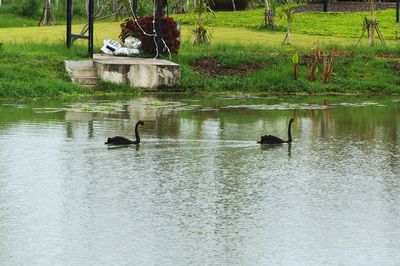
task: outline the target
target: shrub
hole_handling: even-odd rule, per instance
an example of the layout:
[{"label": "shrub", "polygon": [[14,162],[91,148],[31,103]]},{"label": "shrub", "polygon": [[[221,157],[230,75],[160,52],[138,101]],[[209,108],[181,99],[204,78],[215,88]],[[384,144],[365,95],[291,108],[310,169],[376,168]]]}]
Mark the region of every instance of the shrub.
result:
[{"label": "shrub", "polygon": [[[153,16],[144,16],[137,19],[137,23],[132,19],[126,19],[121,25],[121,30],[120,37],[121,41],[124,41],[126,37],[132,36],[137,38],[141,40],[142,44],[140,49],[145,53],[155,54],[156,48],[153,36],[148,36],[144,34],[140,28],[141,27],[146,33],[151,34],[153,33]],[[176,22],[170,17],[162,17],[162,37],[169,49],[171,53],[177,54],[180,46],[180,32],[178,31]],[[140,26],[139,28],[138,23]]]},{"label": "shrub", "polygon": [[29,17],[34,17],[38,15],[41,2],[38,0],[23,0],[19,5],[17,9],[18,10],[17,13],[22,16]]}]

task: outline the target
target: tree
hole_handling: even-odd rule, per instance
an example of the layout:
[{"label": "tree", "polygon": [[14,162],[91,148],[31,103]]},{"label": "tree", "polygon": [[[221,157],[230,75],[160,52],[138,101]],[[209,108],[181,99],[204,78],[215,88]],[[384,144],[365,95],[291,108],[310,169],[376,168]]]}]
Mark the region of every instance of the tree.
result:
[{"label": "tree", "polygon": [[265,7],[264,12],[264,27],[274,29],[276,29],[275,20],[275,12],[276,4],[275,6],[276,1],[274,0],[265,0],[264,3]]},{"label": "tree", "polygon": [[376,7],[375,0],[370,0],[370,9],[371,15],[370,19],[365,18],[362,33],[357,43],[357,47],[359,45],[365,33],[369,34],[368,35],[368,42],[369,46],[374,46],[375,44],[375,32],[378,36],[380,41],[383,46],[386,46],[384,39],[379,27],[378,22],[376,19],[376,15],[375,11]]},{"label": "tree", "polygon": [[277,13],[280,18],[281,19],[286,21],[287,25],[287,29],[283,44],[291,44],[291,30],[292,24],[296,17],[296,9],[299,5],[295,3],[294,3],[289,0],[289,1],[283,4],[277,9]]},{"label": "tree", "polygon": [[51,9],[51,0],[44,0],[44,4],[43,9],[40,20],[39,21],[38,26],[48,25],[52,25],[55,24],[55,18],[53,13]]},{"label": "tree", "polygon": [[203,21],[203,17],[205,14],[206,18],[211,14],[213,14],[213,12],[209,4],[208,0],[195,0],[194,3],[193,11],[197,16],[196,27],[193,31],[194,37],[193,44],[199,44],[204,43],[209,44],[211,41],[211,36],[204,25]]}]

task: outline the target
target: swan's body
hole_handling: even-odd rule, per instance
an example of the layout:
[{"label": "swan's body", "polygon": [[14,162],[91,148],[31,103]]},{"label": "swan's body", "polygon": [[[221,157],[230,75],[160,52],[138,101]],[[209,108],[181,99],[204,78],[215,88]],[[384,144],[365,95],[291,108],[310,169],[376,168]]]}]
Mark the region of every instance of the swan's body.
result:
[{"label": "swan's body", "polygon": [[143,126],[144,124],[144,122],[142,121],[138,121],[135,126],[135,136],[136,140],[134,140],[134,141],[122,136],[118,136],[112,137],[107,139],[107,142],[104,143],[107,145],[123,145],[138,144],[140,143],[140,139],[138,131],[138,127],[139,125]]},{"label": "swan's body", "polygon": [[275,136],[270,135],[266,135],[262,136],[260,141],[259,141],[256,143],[263,144],[276,144],[287,143],[291,143],[292,141],[291,130],[291,126],[294,120],[295,119],[290,119],[289,125],[288,128],[288,140],[286,141],[279,138]]}]

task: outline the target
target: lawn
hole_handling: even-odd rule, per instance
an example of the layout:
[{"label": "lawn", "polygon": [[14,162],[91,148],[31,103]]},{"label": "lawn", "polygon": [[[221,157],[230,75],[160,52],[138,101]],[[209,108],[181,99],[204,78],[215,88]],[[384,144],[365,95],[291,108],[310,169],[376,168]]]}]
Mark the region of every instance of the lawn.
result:
[{"label": "lawn", "polygon": [[[286,33],[277,31],[257,31],[256,29],[240,27],[213,27],[209,29],[212,34],[214,43],[247,43],[271,45],[280,45]],[[0,28],[0,40],[3,42],[22,42],[43,41],[48,42],[61,41],[65,40],[66,25],[58,25],[60,26],[42,27],[4,28]],[[318,40],[323,44],[343,44],[341,45],[355,44],[358,39],[329,36],[308,35],[304,34],[293,33],[292,37],[292,41],[295,46],[307,47]],[[119,23],[115,22],[109,22],[103,23],[99,22],[95,24],[95,44],[101,47],[103,39],[118,39],[119,31]],[[194,26],[186,25],[182,25],[182,42],[191,42],[191,32]],[[74,25],[73,32],[78,33],[83,25]],[[81,43],[82,41],[77,41]]]},{"label": "lawn", "polygon": [[[368,12],[339,13],[327,12],[329,13],[317,12],[305,12],[303,13],[298,13],[297,18],[293,25],[293,32],[316,35],[357,38],[361,35],[364,18],[369,16]],[[233,12],[215,12],[214,16],[210,16],[206,24],[215,27],[236,27],[257,28],[263,23],[263,9],[250,10]],[[387,9],[389,10],[378,11],[376,16],[383,34],[386,38],[394,39],[395,29],[395,9]],[[189,25],[193,25],[196,18],[191,14],[185,14],[183,15],[173,15],[174,18],[179,20],[182,24]],[[287,25],[276,17],[276,22],[279,26],[279,31],[284,31]]]},{"label": "lawn", "polygon": [[[262,9],[237,12],[217,12],[215,18],[211,20],[209,29],[213,37],[211,46],[193,47],[191,43],[192,20],[188,15],[178,16],[182,23],[181,48],[178,55],[174,55],[171,60],[181,65],[182,77],[181,86],[172,90],[188,92],[213,93],[228,91],[239,92],[284,93],[400,93],[400,46],[396,40],[388,40],[389,48],[377,47],[373,48],[365,47],[366,41],[362,47],[356,48],[358,26],[354,21],[361,19],[366,13],[338,14],[303,13],[297,23],[292,38],[292,46],[281,46],[284,35],[284,28],[279,31],[256,30],[262,18]],[[86,43],[81,40],[76,42],[71,50],[65,49],[65,24],[47,27],[20,27],[0,28],[0,42],[4,43],[0,51],[0,97],[41,97],[90,94],[95,93],[137,93],[138,89],[122,86],[102,83],[96,90],[88,91],[70,82],[63,65],[63,60],[84,58],[86,54]],[[254,62],[261,63],[262,67],[243,76],[238,74],[215,76],[203,74],[190,67],[198,58],[214,57],[225,67]],[[338,53],[334,65],[334,71],[329,84],[322,84],[321,77],[323,63],[321,58],[318,67],[317,81],[313,82],[308,81],[310,57],[313,52],[310,47],[318,40],[321,48],[326,54],[335,49]],[[120,22],[95,22],[95,51],[98,52],[104,39],[118,39]],[[292,57],[295,46],[300,52],[300,80],[293,80]],[[379,11],[378,17],[389,17],[390,11]],[[73,32],[78,33],[83,24],[73,25]],[[381,23],[383,29],[389,30],[389,24]],[[339,25],[337,29],[334,24],[336,20]]]}]

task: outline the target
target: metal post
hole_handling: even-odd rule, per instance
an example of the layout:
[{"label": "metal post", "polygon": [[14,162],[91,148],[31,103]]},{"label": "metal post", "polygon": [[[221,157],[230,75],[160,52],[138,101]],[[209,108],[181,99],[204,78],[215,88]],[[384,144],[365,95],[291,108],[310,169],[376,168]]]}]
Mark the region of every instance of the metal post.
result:
[{"label": "metal post", "polygon": [[399,22],[399,0],[396,0],[396,30],[395,35],[397,41],[398,38]]},{"label": "metal post", "polygon": [[94,23],[93,8],[94,10],[94,0],[89,0],[88,25],[88,47],[88,51],[89,57],[93,58],[93,41]]},{"label": "metal post", "polygon": [[323,0],[323,12],[327,12],[328,10],[328,4],[329,0]]},{"label": "metal post", "polygon": [[72,0],[67,0],[67,22],[66,37],[67,47],[70,48],[72,44],[72,41],[76,39],[87,39],[88,41],[88,53],[89,57],[93,58],[94,38],[94,33],[93,35],[94,29],[94,0],[89,0],[88,3],[88,36],[77,34],[72,34],[72,12],[73,8],[72,4]]},{"label": "metal post", "polygon": [[68,48],[70,48],[72,43],[71,26],[72,28],[72,0],[67,0],[67,21],[66,38],[66,44]]}]

